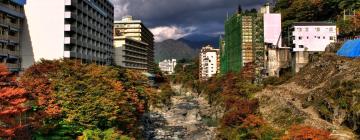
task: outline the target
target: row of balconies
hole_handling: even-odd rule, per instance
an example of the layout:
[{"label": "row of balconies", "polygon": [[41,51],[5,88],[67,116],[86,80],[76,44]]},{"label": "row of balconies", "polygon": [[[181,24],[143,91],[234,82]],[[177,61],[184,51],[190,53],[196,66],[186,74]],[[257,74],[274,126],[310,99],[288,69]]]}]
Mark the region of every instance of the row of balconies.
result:
[{"label": "row of balconies", "polygon": [[84,31],[84,29],[76,27],[75,25],[70,25],[70,28],[64,30],[68,31],[72,31],[87,37],[92,39],[93,40],[98,41],[104,44],[108,45],[112,45],[112,43],[110,42],[113,42],[108,40],[111,40],[112,40],[112,39],[104,37],[105,36],[100,36],[93,33],[93,34],[90,33],[86,31]]},{"label": "row of balconies", "polygon": [[125,47],[125,49],[134,51],[139,52],[146,53],[146,55],[148,51],[145,47],[145,49],[140,47],[135,47],[131,45],[126,44]]},{"label": "row of balconies", "polygon": [[146,56],[148,54],[146,52],[134,51],[136,50],[124,49],[126,50],[122,50],[126,52],[136,53],[137,54]]},{"label": "row of balconies", "polygon": [[10,42],[19,43],[19,37],[17,36],[4,35],[0,35],[0,40],[9,40]]},{"label": "row of balconies", "polygon": [[9,55],[7,54],[18,57],[20,54],[20,52],[18,51],[12,51],[8,49],[5,48],[1,49],[0,47],[0,54]]},{"label": "row of balconies", "polygon": [[74,45],[83,47],[88,48],[92,50],[95,50],[101,52],[113,52],[112,48],[111,46],[113,45],[96,45],[92,43],[88,43],[90,42],[80,40],[75,37],[65,37],[65,44],[72,44]]},{"label": "row of balconies", "polygon": [[21,8],[22,7],[18,6],[15,7],[9,4],[6,4],[2,2],[0,2],[0,6],[5,7],[9,9],[13,10],[17,12],[22,12]]},{"label": "row of balconies", "polygon": [[[100,28],[102,27],[97,26],[94,24],[84,24],[84,23],[80,21],[78,22],[82,24],[85,26],[76,26],[75,24],[69,25],[71,24],[64,25],[67,26],[71,26],[70,28],[73,30],[79,32],[77,33],[86,34],[94,35],[95,38],[100,38],[98,37],[99,36],[95,37],[95,34],[90,34],[91,30],[94,32],[96,32],[100,34],[100,36],[104,36],[104,38],[112,39],[113,37],[112,38],[112,33],[107,33],[105,28]],[[105,41],[108,42],[110,41]]]},{"label": "row of balconies", "polygon": [[[87,7],[86,9],[82,3],[79,3],[75,0],[66,0],[66,5],[70,6],[70,5],[74,7],[75,8],[88,16],[93,18],[95,20],[100,23],[103,23],[106,19],[107,18],[102,18],[100,17],[104,17],[104,16],[98,13],[96,15],[94,12],[90,12],[93,10],[88,10]],[[110,19],[110,20],[114,20],[112,16],[108,16],[106,17]],[[111,13],[106,13],[109,14],[113,14]],[[105,23],[104,26],[107,26]],[[71,2],[68,2],[69,1]]]},{"label": "row of balconies", "polygon": [[148,46],[144,47],[140,47],[135,45],[130,44],[126,44],[126,46],[129,46],[139,49],[146,51],[148,50],[147,47]]},{"label": "row of balconies", "polygon": [[2,25],[6,25],[4,26],[11,28],[9,27],[19,29],[20,27],[20,23],[18,21],[15,23],[12,22],[8,19],[4,19],[6,20],[0,20],[0,24]]},{"label": "row of balconies", "polygon": [[141,64],[147,65],[149,63],[140,61],[126,60],[122,61],[124,62],[128,62],[132,63]]},{"label": "row of balconies", "polygon": [[65,51],[64,53],[64,57],[69,58],[73,58],[82,59],[89,60],[93,61],[106,62],[106,59],[111,56],[103,56],[103,57],[91,55],[79,53],[74,51]]},{"label": "row of balconies", "polygon": [[138,55],[129,53],[125,53],[125,55],[123,56],[133,58],[144,60],[148,61],[146,60],[148,60],[146,56]]}]

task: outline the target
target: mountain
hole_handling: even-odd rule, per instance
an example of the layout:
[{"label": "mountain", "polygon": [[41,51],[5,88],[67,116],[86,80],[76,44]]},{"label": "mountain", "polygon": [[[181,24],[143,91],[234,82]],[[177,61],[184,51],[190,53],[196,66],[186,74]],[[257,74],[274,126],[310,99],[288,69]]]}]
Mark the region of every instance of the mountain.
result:
[{"label": "mountain", "polygon": [[216,48],[218,48],[219,41],[219,37],[215,37],[201,34],[192,34],[187,36],[186,36],[177,40],[170,39],[155,43],[155,61],[157,62],[161,61],[165,59],[170,59],[172,58],[180,60],[181,59],[191,59],[196,57],[202,47],[209,44]]},{"label": "mountain", "polygon": [[178,40],[169,39],[164,41],[155,43],[155,61],[157,62],[161,61],[165,59],[172,59],[172,58],[180,60],[185,58],[188,59],[194,58],[197,54],[197,52],[186,43],[183,42]]},{"label": "mountain", "polygon": [[212,36],[200,34],[193,34],[189,35],[179,39],[178,40],[183,42],[190,46],[192,48],[196,50],[198,50],[202,47],[206,45],[211,45],[216,48],[220,48],[218,47],[219,43],[219,37],[217,36]]}]

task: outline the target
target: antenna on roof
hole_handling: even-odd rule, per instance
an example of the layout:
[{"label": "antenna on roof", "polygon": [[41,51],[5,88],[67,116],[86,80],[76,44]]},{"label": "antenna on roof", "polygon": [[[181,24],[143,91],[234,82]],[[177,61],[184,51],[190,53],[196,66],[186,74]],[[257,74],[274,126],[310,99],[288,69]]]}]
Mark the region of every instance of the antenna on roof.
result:
[{"label": "antenna on roof", "polygon": [[229,12],[227,10],[227,21],[229,18]]}]

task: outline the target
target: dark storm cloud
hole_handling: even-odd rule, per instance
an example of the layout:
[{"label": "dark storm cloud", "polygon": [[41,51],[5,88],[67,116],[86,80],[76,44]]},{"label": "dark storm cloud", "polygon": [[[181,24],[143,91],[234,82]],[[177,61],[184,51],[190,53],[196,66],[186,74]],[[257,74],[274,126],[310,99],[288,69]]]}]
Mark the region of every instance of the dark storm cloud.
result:
[{"label": "dark storm cloud", "polygon": [[240,3],[244,9],[248,9],[258,7],[264,4],[266,0],[111,0],[114,4],[116,13],[114,17],[118,20],[125,15],[131,15],[138,19],[143,20],[145,24],[151,28],[162,26],[175,26],[183,28],[192,27],[198,28],[196,31],[207,34],[210,33],[221,32],[223,29],[223,24],[226,17],[227,11],[231,14],[235,12]]}]

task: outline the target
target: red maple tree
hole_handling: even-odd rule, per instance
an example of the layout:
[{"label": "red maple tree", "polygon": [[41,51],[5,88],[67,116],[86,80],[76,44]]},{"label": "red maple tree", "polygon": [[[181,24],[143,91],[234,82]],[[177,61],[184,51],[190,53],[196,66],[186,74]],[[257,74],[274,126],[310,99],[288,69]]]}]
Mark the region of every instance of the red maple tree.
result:
[{"label": "red maple tree", "polygon": [[10,73],[4,65],[0,65],[0,137],[6,138],[10,139],[15,137],[17,134],[17,132],[22,132],[26,125],[26,120],[25,113],[28,109],[28,107],[24,104],[27,102],[28,98],[27,99],[28,94],[25,89],[21,88],[19,88],[16,81],[15,82],[15,77]]}]

